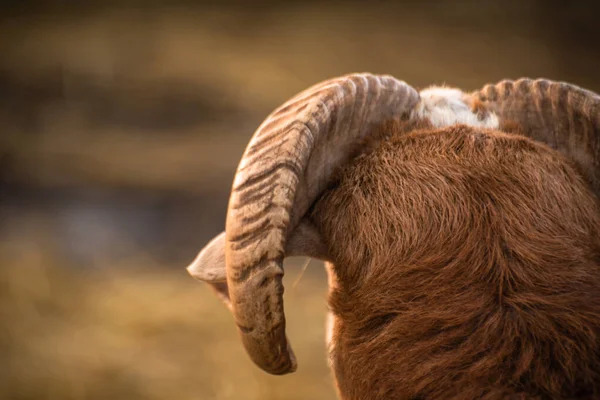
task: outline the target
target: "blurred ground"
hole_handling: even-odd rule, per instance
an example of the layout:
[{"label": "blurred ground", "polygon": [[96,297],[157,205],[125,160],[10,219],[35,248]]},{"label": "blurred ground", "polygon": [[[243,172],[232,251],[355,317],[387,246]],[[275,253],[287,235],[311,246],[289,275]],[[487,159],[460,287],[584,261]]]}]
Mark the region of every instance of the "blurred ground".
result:
[{"label": "blurred ground", "polygon": [[315,260],[293,290],[303,259],[288,262],[286,301],[290,335],[300,361],[298,373],[283,377],[267,376],[252,365],[239,344],[230,316],[207,288],[188,277],[183,269],[210,238],[223,229],[227,198],[235,167],[252,132],[272,109],[297,92],[323,79],[351,72],[389,73],[418,87],[444,82],[470,90],[504,78],[537,77],[565,80],[600,92],[598,27],[592,2],[498,1],[353,2],[219,3],[107,1],[103,2],[33,1],[7,2],[0,10],[0,399],[334,399],[324,348],[325,274]]},{"label": "blurred ground", "polygon": [[286,305],[290,314],[289,323],[301,368],[296,374],[277,378],[263,373],[253,366],[242,349],[229,313],[212,294],[177,270],[167,270],[141,257],[124,261],[103,272],[70,270],[52,263],[47,255],[33,248],[15,264],[3,252],[0,257],[4,265],[0,273],[0,316],[2,323],[0,330],[0,399],[158,399],[254,399],[258,400],[334,398],[329,373],[324,362],[323,347],[324,333],[322,317],[324,309],[325,278],[306,277],[293,289],[293,279],[287,279],[288,293]]}]

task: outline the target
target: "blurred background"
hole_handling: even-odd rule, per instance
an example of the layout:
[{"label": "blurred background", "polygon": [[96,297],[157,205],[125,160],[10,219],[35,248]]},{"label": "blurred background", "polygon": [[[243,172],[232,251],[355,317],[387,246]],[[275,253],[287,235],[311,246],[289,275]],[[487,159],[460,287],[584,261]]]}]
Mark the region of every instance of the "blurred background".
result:
[{"label": "blurred background", "polygon": [[600,28],[591,2],[533,1],[489,1],[339,2],[303,1],[247,3],[164,1],[15,1],[2,2],[0,17],[0,399],[335,399],[335,393],[326,361],[324,335],[326,280],[321,263],[312,261],[302,276],[303,258],[286,261],[286,302],[288,331],[299,359],[299,372],[285,377],[272,377],[255,368],[242,349],[231,316],[206,286],[191,279],[184,269],[209,239],[223,230],[228,194],[237,163],[251,134],[271,110],[309,85],[342,74],[365,71],[391,74],[421,88],[434,83],[448,83],[469,91],[504,78],[541,77],[568,81],[600,92]]}]

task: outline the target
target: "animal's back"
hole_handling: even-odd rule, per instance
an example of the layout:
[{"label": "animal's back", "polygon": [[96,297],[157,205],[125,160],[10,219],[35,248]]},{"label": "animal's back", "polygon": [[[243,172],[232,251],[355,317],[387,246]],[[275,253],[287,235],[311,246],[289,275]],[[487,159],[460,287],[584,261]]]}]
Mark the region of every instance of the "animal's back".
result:
[{"label": "animal's back", "polygon": [[460,126],[442,130],[392,136],[363,155],[342,172],[340,182],[316,204],[312,216],[328,244],[339,286],[330,295],[330,306],[337,317],[334,336],[333,366],[342,394],[349,399],[597,398],[600,394],[600,212],[598,202],[575,169],[559,153],[521,137]]}]

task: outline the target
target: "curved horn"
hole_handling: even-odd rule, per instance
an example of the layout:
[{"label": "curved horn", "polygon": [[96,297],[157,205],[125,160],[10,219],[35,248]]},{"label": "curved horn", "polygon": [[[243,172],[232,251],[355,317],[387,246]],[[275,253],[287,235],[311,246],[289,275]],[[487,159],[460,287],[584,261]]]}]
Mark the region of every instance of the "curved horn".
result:
[{"label": "curved horn", "polygon": [[561,152],[575,163],[596,194],[600,197],[600,98],[597,94],[568,83],[541,79],[520,79],[516,81],[505,80],[493,85],[487,85],[481,90],[471,94],[473,99],[483,104],[488,110],[496,113],[502,123],[515,122],[519,124],[524,134]]},{"label": "curved horn", "polygon": [[368,74],[353,74],[320,83],[299,94],[274,111],[261,125],[252,138],[237,169],[227,212],[226,231],[226,275],[234,315],[243,344],[250,357],[260,368],[272,374],[283,374],[296,371],[296,360],[285,335],[285,321],[283,305],[282,264],[286,242],[292,232],[315,199],[326,187],[336,169],[348,161],[358,141],[366,136],[374,124],[407,115],[419,99],[418,93],[409,85],[390,76],[379,76]]}]

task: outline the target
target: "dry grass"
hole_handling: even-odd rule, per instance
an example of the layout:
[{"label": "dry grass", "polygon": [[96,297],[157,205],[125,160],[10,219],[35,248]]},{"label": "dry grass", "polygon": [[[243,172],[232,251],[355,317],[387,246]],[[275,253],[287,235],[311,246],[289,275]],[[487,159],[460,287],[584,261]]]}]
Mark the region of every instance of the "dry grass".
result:
[{"label": "dry grass", "polygon": [[[195,399],[335,399],[332,383],[326,364],[324,340],[325,277],[307,273],[295,288],[291,288],[299,269],[288,277],[286,303],[289,316],[289,333],[299,356],[300,367],[297,373],[283,377],[270,376],[257,369],[245,355],[237,336],[230,314],[204,285],[192,280],[181,266],[148,265],[150,260],[136,259],[108,268],[84,271],[51,262],[43,255],[51,253],[29,246],[26,253],[16,258],[15,250],[4,246],[0,252],[0,398],[5,399]],[[318,263],[312,263],[312,268],[319,269]]]}]

